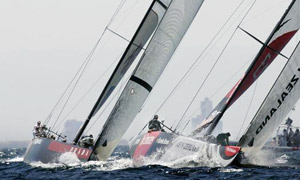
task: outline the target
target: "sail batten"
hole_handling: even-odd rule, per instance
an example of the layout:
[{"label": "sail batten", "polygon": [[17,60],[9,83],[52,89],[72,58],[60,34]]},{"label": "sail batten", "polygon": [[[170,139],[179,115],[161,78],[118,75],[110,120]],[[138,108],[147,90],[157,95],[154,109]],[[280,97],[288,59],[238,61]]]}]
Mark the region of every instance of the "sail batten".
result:
[{"label": "sail batten", "polygon": [[277,24],[260,50],[249,67],[245,74],[213,110],[206,119],[204,119],[198,127],[192,132],[194,135],[200,133],[203,129],[207,128],[205,134],[211,134],[217,125],[223,115],[228,108],[246,91],[269,66],[285,46],[289,42],[299,29],[300,25],[298,22],[298,17],[300,12],[299,1],[293,0]]},{"label": "sail batten", "polygon": [[[146,49],[131,77],[125,87],[116,104],[103,127],[103,128],[97,139],[94,150],[94,153],[97,158],[101,160],[106,160],[110,155],[122,137],[140,109],[166,66],[176,49],[199,9],[203,2],[203,0],[191,0],[187,1],[177,0],[172,0],[170,3],[164,16]],[[103,146],[103,142],[107,142],[105,147]],[[167,2],[166,0],[162,1],[160,2]]]}]

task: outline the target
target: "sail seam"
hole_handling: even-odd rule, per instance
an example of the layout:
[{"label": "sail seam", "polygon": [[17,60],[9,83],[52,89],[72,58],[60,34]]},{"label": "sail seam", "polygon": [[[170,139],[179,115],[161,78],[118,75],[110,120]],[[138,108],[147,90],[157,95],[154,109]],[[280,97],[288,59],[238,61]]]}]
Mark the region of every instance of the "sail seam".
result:
[{"label": "sail seam", "polygon": [[138,84],[142,86],[150,92],[151,92],[152,88],[148,83],[141,79],[135,76],[131,76],[130,80],[137,83]]}]

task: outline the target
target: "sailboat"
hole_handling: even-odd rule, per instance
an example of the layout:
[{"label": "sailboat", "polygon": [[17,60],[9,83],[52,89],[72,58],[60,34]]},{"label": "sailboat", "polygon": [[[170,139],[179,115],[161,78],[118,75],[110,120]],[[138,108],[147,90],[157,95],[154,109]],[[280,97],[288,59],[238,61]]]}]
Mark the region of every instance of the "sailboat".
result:
[{"label": "sailboat", "polygon": [[[245,74],[226,95],[216,107],[212,111],[200,124],[192,133],[188,138],[175,132],[168,133],[164,132],[148,132],[138,136],[131,144],[131,155],[136,165],[142,164],[145,158],[158,154],[156,160],[168,158],[172,160],[199,153],[205,154],[209,157],[217,158],[220,166],[229,165],[241,150],[244,157],[257,153],[283,120],[293,104],[299,99],[298,96],[288,95],[292,100],[285,98],[289,93],[283,93],[281,97],[276,97],[276,92],[281,94],[279,86],[287,87],[289,92],[293,87],[293,92],[297,93],[296,87],[297,75],[297,69],[293,71],[286,66],[283,71],[289,71],[294,72],[295,77],[292,75],[287,77],[286,84],[282,85],[274,85],[271,91],[275,91],[273,95],[268,94],[266,101],[271,101],[272,97],[274,102],[264,102],[257,114],[254,118],[249,127],[236,146],[218,146],[197,138],[200,135],[207,136],[211,135],[225,112],[258,78],[275,59],[278,55],[282,56],[281,51],[292,38],[300,28],[298,19],[300,11],[299,1],[293,0],[269,36],[266,42],[262,42],[248,32],[240,28],[244,32],[262,44],[262,46],[251,64]],[[298,46],[288,62],[296,64],[299,48]],[[274,112],[285,103],[289,105],[283,108],[285,112]],[[286,76],[281,74],[276,83],[283,83],[282,76]],[[275,113],[277,117],[272,117]]]},{"label": "sailboat", "polygon": [[[277,128],[275,136],[273,136],[272,140],[267,142],[263,147],[262,149],[269,150],[276,153],[277,157],[285,154],[286,153],[292,153],[300,150],[299,144],[300,142],[300,137],[297,131],[299,131],[299,127],[292,125],[293,121],[289,116],[284,123],[280,124],[281,125]],[[283,133],[286,131],[286,134]]]},{"label": "sailboat", "polygon": [[[57,161],[58,157],[67,152],[75,153],[78,158],[82,161],[95,160],[107,160],[138,112],[157,81],[190,25],[202,4],[204,0],[191,0],[187,1],[177,0],[153,0],[146,14],[126,49],[114,71],[87,118],[72,143],[61,142],[58,138],[62,139],[59,134],[49,131],[47,135],[35,137],[28,146],[25,154],[24,161],[28,163],[38,161],[45,163]],[[84,147],[80,146],[80,141],[89,122],[107,100],[138,55],[143,49],[143,53],[137,64],[124,89],[94,143],[88,147]],[[53,137],[57,137],[55,139],[49,138],[49,134]]]}]

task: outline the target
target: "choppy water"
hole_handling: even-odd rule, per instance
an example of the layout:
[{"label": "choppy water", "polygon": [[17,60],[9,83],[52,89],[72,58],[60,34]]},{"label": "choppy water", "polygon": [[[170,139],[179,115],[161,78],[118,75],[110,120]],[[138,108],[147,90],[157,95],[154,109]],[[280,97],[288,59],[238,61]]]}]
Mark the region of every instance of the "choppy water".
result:
[{"label": "choppy water", "polygon": [[105,162],[97,162],[95,161],[83,163],[78,161],[75,157],[67,154],[61,159],[63,163],[51,164],[35,163],[29,164],[23,163],[23,156],[25,152],[25,148],[20,149],[4,149],[0,150],[0,179],[149,179],[212,179],[293,179],[300,179],[300,157],[298,153],[290,154],[283,154],[273,159],[268,163],[272,163],[272,167],[268,166],[264,166],[242,167],[232,166],[224,168],[218,167],[200,167],[192,163],[185,168],[187,159],[182,163],[182,167],[178,166],[181,162],[170,163],[165,166],[150,164],[139,168],[133,167],[127,151],[121,148],[117,150],[109,161]]}]

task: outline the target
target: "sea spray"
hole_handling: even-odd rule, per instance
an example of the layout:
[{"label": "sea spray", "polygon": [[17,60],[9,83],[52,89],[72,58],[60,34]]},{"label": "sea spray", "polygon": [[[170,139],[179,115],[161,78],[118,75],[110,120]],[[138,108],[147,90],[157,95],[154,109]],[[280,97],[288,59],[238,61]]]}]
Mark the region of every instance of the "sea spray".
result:
[{"label": "sea spray", "polygon": [[76,166],[80,165],[80,161],[77,156],[74,152],[65,152],[67,153],[63,153],[59,158],[58,156],[58,162],[64,164],[68,165],[69,166]]}]

